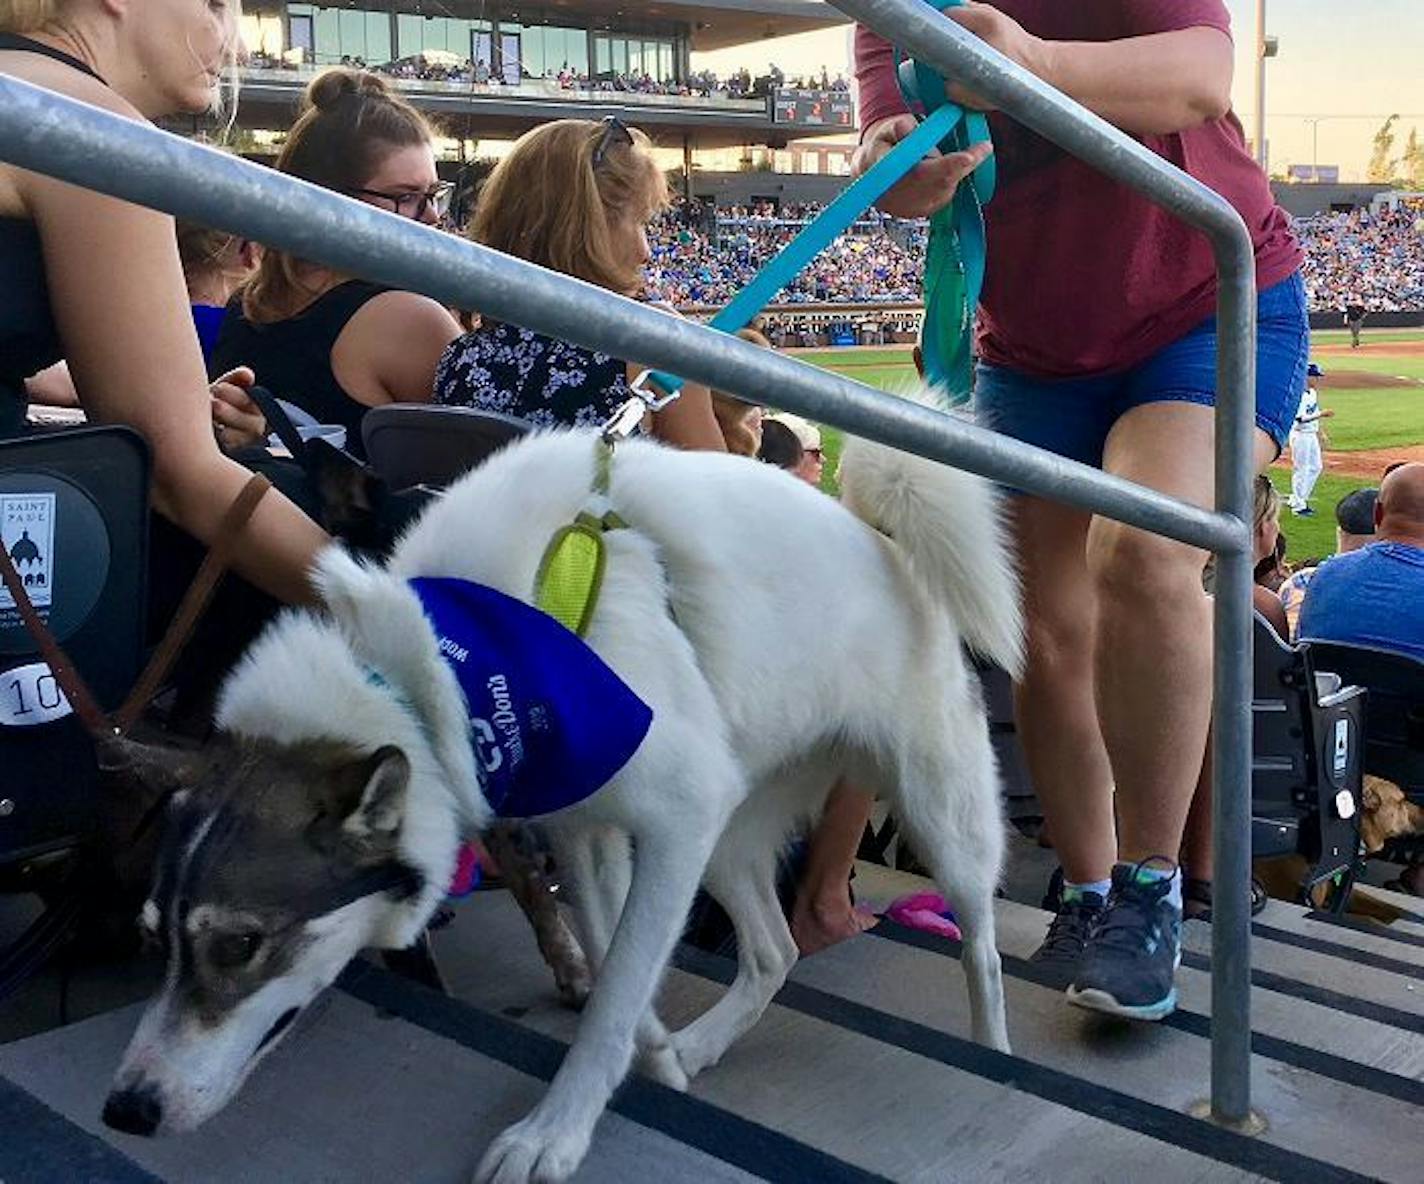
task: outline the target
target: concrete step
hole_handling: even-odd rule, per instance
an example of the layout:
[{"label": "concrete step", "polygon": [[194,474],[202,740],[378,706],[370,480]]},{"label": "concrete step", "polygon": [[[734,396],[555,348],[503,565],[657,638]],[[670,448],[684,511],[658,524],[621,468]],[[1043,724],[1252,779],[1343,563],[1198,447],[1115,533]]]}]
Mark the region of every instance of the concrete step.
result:
[{"label": "concrete step", "polygon": [[[1416,996],[1424,948],[1273,903],[1259,920],[1252,953],[1263,978],[1253,988],[1253,1097],[1269,1126],[1255,1139],[1220,1130],[1186,1113],[1208,1088],[1209,975],[1194,952],[1180,971],[1181,1010],[1164,1025],[1127,1025],[1068,1007],[1026,961],[1048,922],[1040,911],[1002,900],[997,910],[1014,1056],[1000,1055],[968,1041],[965,993],[953,943],[889,926],[804,961],[759,1026],[682,1096],[640,1079],[625,1085],[601,1127],[579,1181],[1071,1181],[1418,1180],[1419,1119],[1424,1110],[1424,1038]],[[559,1006],[525,923],[505,893],[482,893],[462,903],[435,943],[455,997],[448,1000],[360,963],[256,1073],[234,1105],[195,1135],[155,1143],[114,1134],[97,1123],[107,1083],[138,1014],[131,1006],[0,1047],[0,1180],[142,1180],[253,1182],[465,1180],[487,1141],[534,1103],[576,1029],[577,1017]],[[684,948],[663,989],[661,1012],[677,1026],[714,1002],[733,970],[729,961]],[[920,881],[867,868],[856,881],[861,899],[879,904]]]}]

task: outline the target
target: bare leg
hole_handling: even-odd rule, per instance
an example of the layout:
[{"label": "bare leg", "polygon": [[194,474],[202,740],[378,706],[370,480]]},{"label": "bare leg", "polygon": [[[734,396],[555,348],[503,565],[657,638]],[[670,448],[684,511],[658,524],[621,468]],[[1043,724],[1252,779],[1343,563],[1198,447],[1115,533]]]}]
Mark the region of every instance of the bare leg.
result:
[{"label": "bare leg", "polygon": [[[1211,611],[1201,592],[1201,572],[1206,556],[1198,549],[1099,517],[1093,520],[1088,539],[1088,564],[1098,599],[1096,654],[1098,712],[1116,783],[1120,859],[1133,863],[1154,855],[1175,859],[1205,748],[1211,700]],[[1198,505],[1210,506],[1213,492],[1213,409],[1195,404],[1172,402],[1138,406],[1118,420],[1106,442],[1103,469]],[[1275,449],[1264,433],[1257,432],[1258,462],[1263,468]]]},{"label": "bare leg", "polygon": [[1211,832],[1212,826],[1211,785],[1212,745],[1209,733],[1205,754],[1189,810],[1181,847],[1181,862],[1185,875],[1197,880],[1211,882],[1213,875]]},{"label": "bare leg", "polygon": [[852,906],[849,888],[850,872],[873,805],[873,795],[858,789],[841,778],[830,792],[822,816],[811,834],[805,871],[798,889],[790,930],[803,957],[872,928],[879,919]]},{"label": "bare leg", "polygon": [[1043,806],[1047,827],[1068,882],[1089,883],[1107,878],[1116,855],[1111,773],[1093,699],[1095,607],[1085,554],[1090,517],[1086,512],[1034,498],[1020,497],[1015,503],[1015,524],[1023,572],[1024,615],[1028,632],[1027,661],[1023,680],[1015,687],[1016,724],[1035,790]]}]

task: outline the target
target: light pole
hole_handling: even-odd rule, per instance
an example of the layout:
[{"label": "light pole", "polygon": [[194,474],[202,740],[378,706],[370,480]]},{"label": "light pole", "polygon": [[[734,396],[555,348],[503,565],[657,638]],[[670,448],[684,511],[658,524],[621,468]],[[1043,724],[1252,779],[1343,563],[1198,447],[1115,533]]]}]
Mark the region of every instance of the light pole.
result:
[{"label": "light pole", "polygon": [[1308,123],[1312,129],[1312,182],[1319,182],[1318,169],[1318,124],[1329,117],[1325,117],[1305,117],[1304,122]]},{"label": "light pole", "polygon": [[1266,35],[1266,8],[1267,0],[1257,0],[1256,57],[1255,128],[1255,143],[1256,159],[1264,171],[1268,171],[1265,131],[1266,58],[1267,54]]}]

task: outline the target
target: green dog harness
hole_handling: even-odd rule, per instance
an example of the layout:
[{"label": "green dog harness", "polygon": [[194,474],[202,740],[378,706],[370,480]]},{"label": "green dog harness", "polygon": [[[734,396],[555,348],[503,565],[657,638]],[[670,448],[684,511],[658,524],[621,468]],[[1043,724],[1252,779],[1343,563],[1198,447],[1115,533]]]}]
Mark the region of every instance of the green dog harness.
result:
[{"label": "green dog harness", "polygon": [[594,490],[589,502],[575,517],[574,521],[556,531],[545,550],[535,577],[534,599],[536,607],[582,638],[585,634],[598,601],[606,560],[605,534],[611,530],[625,528],[627,524],[607,504],[613,448],[601,438],[596,444]]}]

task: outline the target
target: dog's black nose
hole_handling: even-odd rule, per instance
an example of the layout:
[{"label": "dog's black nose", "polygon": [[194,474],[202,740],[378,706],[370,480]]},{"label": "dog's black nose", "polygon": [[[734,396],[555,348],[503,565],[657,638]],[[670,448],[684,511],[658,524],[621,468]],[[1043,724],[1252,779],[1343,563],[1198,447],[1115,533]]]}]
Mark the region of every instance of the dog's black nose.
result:
[{"label": "dog's black nose", "polygon": [[159,1126],[162,1116],[162,1105],[155,1087],[146,1084],[138,1087],[112,1092],[108,1098],[102,1113],[102,1120],[107,1126],[125,1133],[142,1136],[152,1136]]}]

